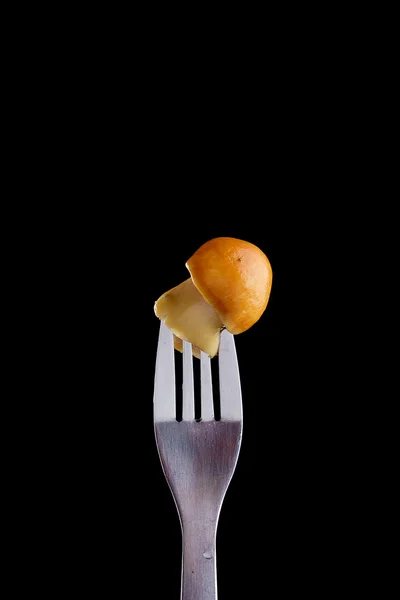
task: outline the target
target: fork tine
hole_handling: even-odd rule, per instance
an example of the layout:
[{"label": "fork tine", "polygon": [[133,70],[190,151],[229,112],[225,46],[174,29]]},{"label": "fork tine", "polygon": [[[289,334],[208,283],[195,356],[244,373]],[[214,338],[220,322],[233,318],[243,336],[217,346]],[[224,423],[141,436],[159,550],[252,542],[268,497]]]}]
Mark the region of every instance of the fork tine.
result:
[{"label": "fork tine", "polygon": [[221,332],[219,354],[219,374],[220,396],[221,420],[241,420],[243,411],[242,408],[242,399],[239,370],[235,344],[233,335],[226,330]]},{"label": "fork tine", "polygon": [[174,355],[173,334],[161,320],[156,358],[153,405],[154,407],[154,421],[166,421],[175,420],[176,416],[175,399],[175,370]]},{"label": "fork tine", "polygon": [[182,421],[191,421],[195,419],[194,400],[194,384],[193,367],[192,346],[190,342],[183,341],[183,382],[182,405]]},{"label": "fork tine", "polygon": [[212,386],[212,379],[210,357],[201,351],[200,358],[201,362],[200,366],[201,376],[201,384],[200,388],[201,392],[201,417],[202,421],[212,421],[214,418],[213,395]]}]

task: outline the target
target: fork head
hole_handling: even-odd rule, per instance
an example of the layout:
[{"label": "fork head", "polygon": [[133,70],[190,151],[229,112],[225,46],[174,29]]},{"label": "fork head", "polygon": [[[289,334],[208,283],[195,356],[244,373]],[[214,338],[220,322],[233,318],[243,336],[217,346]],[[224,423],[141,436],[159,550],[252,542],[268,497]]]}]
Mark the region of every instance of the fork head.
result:
[{"label": "fork head", "polygon": [[184,342],[183,349],[182,420],[178,422],[176,418],[176,393],[173,334],[161,321],[156,361],[154,398],[154,424],[157,447],[164,474],[172,492],[182,522],[196,520],[200,514],[207,520],[216,522],[227,489],[236,467],[241,444],[243,419],[242,414],[242,400],[238,365],[233,335],[226,331],[222,331],[218,358],[219,370],[220,420],[215,420],[214,415],[210,358],[202,353],[200,359],[201,419],[195,420],[194,401],[193,360],[191,344]]}]

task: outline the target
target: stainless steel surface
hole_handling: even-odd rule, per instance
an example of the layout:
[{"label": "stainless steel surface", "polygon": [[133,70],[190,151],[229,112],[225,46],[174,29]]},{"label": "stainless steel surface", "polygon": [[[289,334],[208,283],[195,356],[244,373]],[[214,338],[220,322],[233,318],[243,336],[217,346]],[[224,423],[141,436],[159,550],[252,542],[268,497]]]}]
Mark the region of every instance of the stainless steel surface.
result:
[{"label": "stainless steel surface", "polygon": [[163,471],[175,501],[180,519],[182,531],[182,555],[181,600],[217,600],[216,535],[219,516],[224,497],[237,464],[242,436],[242,403],[239,372],[233,335],[226,331],[222,331],[219,355],[219,375],[221,418],[218,422],[214,420],[211,368],[209,358],[201,352],[201,421],[195,421],[192,347],[189,343],[183,343],[183,418],[179,423],[176,419],[175,396],[175,371],[173,335],[161,321],[156,361],[154,395],[154,419],[155,437]]}]

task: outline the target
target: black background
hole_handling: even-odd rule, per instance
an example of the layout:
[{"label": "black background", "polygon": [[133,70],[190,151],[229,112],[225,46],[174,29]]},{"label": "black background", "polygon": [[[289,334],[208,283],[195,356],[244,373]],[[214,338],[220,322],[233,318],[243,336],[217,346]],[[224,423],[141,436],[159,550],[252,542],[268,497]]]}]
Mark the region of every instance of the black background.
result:
[{"label": "black background", "polygon": [[[350,591],[371,580],[372,568],[357,557],[371,550],[371,489],[370,470],[383,468],[375,456],[377,427],[362,420],[376,417],[375,394],[371,408],[366,406],[371,374],[359,356],[359,330],[363,332],[366,353],[372,353],[373,307],[369,294],[383,282],[371,257],[378,244],[376,227],[363,225],[373,172],[368,161],[377,152],[370,138],[370,61],[357,41],[351,60],[342,35],[327,36],[328,19],[316,26],[284,28],[265,43],[252,34],[248,44],[233,30],[231,43],[216,48],[200,42],[186,54],[179,34],[173,39],[162,21],[163,38],[149,25],[142,41],[135,30],[121,36],[122,19],[115,24],[115,42],[108,26],[101,28],[75,14],[64,38],[56,25],[35,54],[40,35],[24,50],[9,91],[16,115],[5,113],[12,132],[7,157],[11,168],[11,214],[2,224],[11,238],[4,251],[4,267],[13,273],[3,292],[13,303],[3,320],[12,330],[4,371],[11,381],[11,402],[4,401],[3,433],[9,437],[4,454],[4,496],[10,500],[5,519],[12,532],[6,557],[16,572],[12,585],[25,584],[45,597],[86,596],[179,598],[181,543],[178,516],[157,455],[152,420],[153,374],[159,322],[152,311],[156,298],[186,277],[185,262],[202,243],[215,236],[233,236],[255,243],[269,256],[274,275],[270,300],[264,315],[252,329],[236,337],[243,391],[244,433],[238,465],[223,505],[217,539],[219,599],[281,598],[301,592],[319,598]],[[363,67],[368,75],[365,87],[357,78]],[[368,276],[360,278],[360,267],[367,263]],[[353,298],[354,283],[363,291]],[[358,238],[364,229],[368,241]]]}]

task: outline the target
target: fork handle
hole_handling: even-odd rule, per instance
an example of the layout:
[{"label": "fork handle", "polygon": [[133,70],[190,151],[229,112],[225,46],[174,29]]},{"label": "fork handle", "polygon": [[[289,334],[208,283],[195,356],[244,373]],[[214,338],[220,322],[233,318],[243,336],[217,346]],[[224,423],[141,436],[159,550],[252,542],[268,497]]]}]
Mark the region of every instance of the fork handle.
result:
[{"label": "fork handle", "polygon": [[182,568],[181,591],[181,600],[217,600],[216,568],[216,538],[217,524],[216,520],[200,521],[196,520],[182,521]]}]

